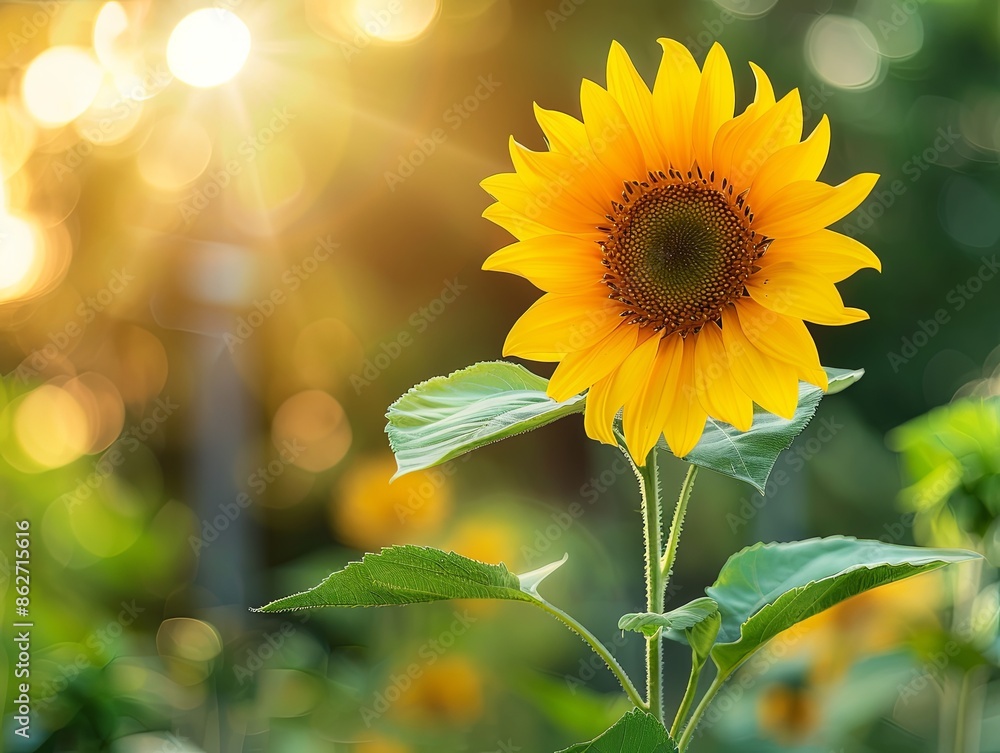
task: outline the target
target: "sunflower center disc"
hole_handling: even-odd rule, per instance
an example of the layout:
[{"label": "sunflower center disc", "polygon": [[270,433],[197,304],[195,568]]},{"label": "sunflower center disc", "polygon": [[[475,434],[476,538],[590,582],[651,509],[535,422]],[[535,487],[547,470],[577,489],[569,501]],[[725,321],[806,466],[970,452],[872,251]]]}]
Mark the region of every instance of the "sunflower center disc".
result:
[{"label": "sunflower center disc", "polygon": [[633,183],[626,185],[625,204],[616,204],[612,230],[604,244],[604,263],[608,270],[604,280],[615,298],[629,307],[626,313],[634,323],[686,334],[721,316],[724,305],[744,294],[744,284],[768,242],[749,229],[749,212],[743,207],[735,208],[719,190],[695,183],[648,185]]}]

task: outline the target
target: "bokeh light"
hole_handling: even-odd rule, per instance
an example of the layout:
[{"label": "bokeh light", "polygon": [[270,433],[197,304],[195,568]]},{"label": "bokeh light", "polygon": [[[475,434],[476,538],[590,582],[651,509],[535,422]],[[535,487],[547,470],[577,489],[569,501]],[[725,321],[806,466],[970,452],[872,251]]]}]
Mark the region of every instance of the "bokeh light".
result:
[{"label": "bokeh light", "polygon": [[22,81],[22,95],[26,108],[40,124],[50,127],[61,126],[73,120],[87,110],[100,90],[104,72],[89,50],[72,46],[58,46],[44,51],[29,64]]},{"label": "bokeh light", "polygon": [[426,32],[434,22],[441,10],[440,0],[410,0],[403,2],[388,0],[355,0],[354,19],[359,28],[369,35],[386,42],[400,43],[414,40]]},{"label": "bokeh light", "polygon": [[90,441],[90,429],[86,412],[70,393],[54,385],[43,385],[25,396],[18,406],[14,418],[14,434],[26,454],[42,468],[55,468],[71,462],[87,451]]},{"label": "bokeh light", "polygon": [[212,156],[212,142],[204,127],[197,121],[187,117],[179,116],[159,121],[138,154],[137,161],[140,174],[151,186],[166,191],[176,191],[193,182],[204,172]]},{"label": "bokeh light", "polygon": [[878,80],[882,66],[877,40],[865,24],[855,18],[830,14],[818,17],[808,31],[805,42],[807,59],[816,73],[831,85],[844,89],[862,89],[874,85]]},{"label": "bokeh light", "polygon": [[310,472],[319,472],[335,466],[346,454],[352,442],[352,433],[343,408],[337,400],[327,393],[319,390],[306,390],[287,399],[275,413],[272,425],[272,441],[279,450],[284,450],[292,455],[292,464]]},{"label": "bokeh light", "polygon": [[7,300],[16,297],[29,287],[32,280],[32,271],[37,268],[38,239],[34,228],[25,220],[5,214],[0,209],[0,301]]},{"label": "bokeh light", "polygon": [[211,88],[230,81],[239,73],[248,58],[251,47],[251,33],[241,19],[229,10],[221,8],[202,8],[183,18],[173,30],[167,45],[167,62],[172,73],[183,82],[199,88]]}]

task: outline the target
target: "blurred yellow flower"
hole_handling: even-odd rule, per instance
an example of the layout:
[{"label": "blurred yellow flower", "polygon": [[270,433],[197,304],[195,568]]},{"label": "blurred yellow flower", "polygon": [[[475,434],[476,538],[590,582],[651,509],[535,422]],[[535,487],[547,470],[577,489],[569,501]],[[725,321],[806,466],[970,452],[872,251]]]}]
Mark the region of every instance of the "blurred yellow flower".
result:
[{"label": "blurred yellow flower", "polygon": [[342,541],[360,549],[377,551],[380,547],[398,543],[427,543],[432,534],[438,531],[451,509],[451,485],[447,475],[439,470],[410,473],[390,483],[390,479],[397,469],[392,455],[379,455],[360,460],[352,465],[333,494],[330,507],[331,519],[336,533]]},{"label": "blurred yellow flower", "polygon": [[400,713],[414,721],[447,724],[472,723],[481,716],[483,709],[483,679],[480,669],[467,658],[460,656],[445,656],[429,665],[413,682],[412,687],[402,696],[399,706]]},{"label": "blurred yellow flower", "polygon": [[518,555],[518,537],[515,531],[507,525],[494,519],[485,519],[473,518],[460,522],[447,539],[444,548],[479,561],[494,564],[504,563],[510,568],[516,568]]},{"label": "blurred yellow flower", "polygon": [[831,326],[866,320],[865,311],[845,307],[834,284],[865,267],[880,269],[880,262],[867,246],[825,228],[857,207],[873,188],[878,176],[860,173],[836,187],[817,181],[830,149],[830,127],[825,115],[810,136],[802,141],[803,107],[796,89],[777,101],[765,72],[751,62],[757,85],[755,101],[734,118],[734,79],[723,47],[714,44],[701,71],[686,47],[671,39],[659,39],[664,51],[652,93],[640,77],[622,46],[613,42],[607,65],[607,89],[584,79],[581,92],[582,120],[535,106],[535,113],[550,150],[534,153],[511,139],[510,152],[515,171],[486,178],[481,185],[498,200],[483,214],[519,240],[491,255],[483,268],[522,275],[546,293],[515,323],[506,340],[503,354],[559,363],[548,386],[549,396],[560,401],[589,388],[585,419],[588,436],[616,445],[611,422],[622,407],[625,437],[632,456],[642,462],[662,434],[676,456],[685,456],[696,444],[710,415],[745,431],[751,427],[754,404],[787,419],[796,411],[799,379],[827,389],[827,379],[805,321]]},{"label": "blurred yellow flower", "polygon": [[810,686],[799,686],[782,683],[775,683],[761,693],[757,710],[760,727],[763,732],[783,745],[790,746],[806,739],[818,728],[821,717],[821,703]]},{"label": "blurred yellow flower", "polygon": [[356,744],[353,749],[355,753],[412,753],[413,748],[397,740],[379,736],[371,739],[362,741]]}]

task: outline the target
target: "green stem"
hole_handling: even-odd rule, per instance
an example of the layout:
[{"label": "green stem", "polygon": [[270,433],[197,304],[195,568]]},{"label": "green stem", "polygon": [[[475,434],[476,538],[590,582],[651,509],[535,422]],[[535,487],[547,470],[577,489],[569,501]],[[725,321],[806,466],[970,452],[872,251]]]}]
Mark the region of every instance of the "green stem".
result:
[{"label": "green stem", "polygon": [[728,676],[729,675],[717,675],[713,682],[693,713],[678,743],[678,750],[682,753],[685,751],[693,736],[702,716],[708,708],[716,695],[722,688]]},{"label": "green stem", "polygon": [[666,549],[660,564],[663,581],[664,590],[669,583],[677,553],[681,533],[688,504],[698,472],[698,466],[690,465],[686,474],[679,496],[671,526]]},{"label": "green stem", "polygon": [[[645,569],[647,592],[647,611],[658,614],[663,612],[665,586],[659,560],[662,549],[661,506],[656,450],[654,446],[647,457],[645,466],[636,469],[640,481],[645,532]],[[658,632],[655,636],[647,640],[647,701],[649,710],[657,720],[663,721],[663,690],[662,686],[663,656],[662,634]]]},{"label": "green stem", "polygon": [[952,747],[953,753],[966,753],[967,744],[966,739],[969,722],[969,714],[968,710],[972,686],[972,671],[968,671],[963,675],[958,696],[955,718],[955,728],[954,743]]},{"label": "green stem", "polygon": [[574,618],[560,609],[536,596],[536,604],[544,610],[558,619],[578,635],[601,657],[618,680],[634,705],[648,711],[648,706],[631,680],[617,660],[604,644],[585,627]]},{"label": "green stem", "polygon": [[670,735],[672,739],[677,740],[679,734],[684,721],[690,710],[697,692],[698,683],[704,663],[698,664],[693,661],[689,681],[682,700],[670,729]]}]

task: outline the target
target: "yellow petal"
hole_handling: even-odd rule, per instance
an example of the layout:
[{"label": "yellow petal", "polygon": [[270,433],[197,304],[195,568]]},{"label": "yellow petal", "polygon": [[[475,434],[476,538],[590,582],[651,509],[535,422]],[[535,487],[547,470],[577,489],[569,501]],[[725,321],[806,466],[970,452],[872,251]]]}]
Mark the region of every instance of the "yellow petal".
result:
[{"label": "yellow petal", "polygon": [[749,199],[756,210],[758,201],[764,207],[777,191],[791,183],[803,180],[814,181],[819,177],[828,155],[830,143],[830,128],[828,118],[824,115],[809,137],[800,143],[787,146],[771,154],[761,167],[753,179]]},{"label": "yellow petal", "polygon": [[581,86],[581,108],[590,145],[598,160],[623,181],[627,180],[644,179],[646,175],[644,157],[640,146],[624,114],[618,104],[607,91],[592,81],[584,79]]},{"label": "yellow petal", "polygon": [[823,325],[840,325],[853,323],[867,319],[869,314],[859,309],[844,307],[842,299],[833,283],[802,266],[790,263],[771,264],[751,276],[746,283],[746,289],[754,300],[771,311]]},{"label": "yellow petal", "polygon": [[683,357],[682,338],[674,335],[662,337],[658,342],[657,353],[649,370],[647,379],[625,404],[623,410],[623,426],[628,450],[637,464],[645,465],[647,457],[662,433],[673,398],[667,391],[668,384],[676,384]]},{"label": "yellow petal", "polygon": [[710,169],[713,144],[720,126],[733,117],[735,102],[734,82],[729,60],[721,45],[715,43],[709,52],[703,68],[698,95],[694,111],[692,129],[693,155],[696,162],[701,166],[706,177]]},{"label": "yellow petal", "polygon": [[720,128],[713,143],[712,162],[709,172],[715,171],[715,181],[718,186],[723,178],[727,178],[727,183],[732,182],[731,170],[734,149],[749,126],[774,106],[774,95],[770,82],[762,70],[754,64],[749,63],[758,82],[754,102],[750,104],[742,114],[724,123]]},{"label": "yellow petal", "polygon": [[820,230],[850,213],[865,199],[874,186],[879,176],[871,173],[861,173],[834,187],[821,182],[799,181],[785,186],[762,204],[756,200],[753,205],[754,228],[759,233],[775,238],[801,236]]},{"label": "yellow petal", "polygon": [[[505,230],[520,240],[525,240],[539,236],[550,235],[557,231],[534,220],[530,220],[519,213],[496,201],[485,209],[482,216]],[[595,230],[594,237],[598,238],[602,237]]]},{"label": "yellow petal", "polygon": [[480,185],[497,200],[528,219],[564,232],[579,233],[593,232],[595,228],[591,216],[585,217],[570,211],[561,205],[553,203],[547,195],[535,194],[516,173],[501,173],[489,177],[481,181]]},{"label": "yellow petal", "polygon": [[599,202],[595,197],[600,194],[592,189],[594,182],[589,171],[584,169],[570,157],[556,152],[534,152],[519,144],[511,137],[509,147],[511,158],[517,174],[534,197],[536,203],[542,207],[555,206],[563,213],[579,217],[590,225],[599,225],[604,223],[609,204],[606,192],[602,196]]},{"label": "yellow petal", "polygon": [[693,161],[691,130],[701,77],[701,73],[689,50],[682,44],[672,39],[662,38],[658,40],[663,49],[663,53],[653,89],[653,115],[655,130],[660,140],[661,151],[669,165],[685,170],[689,169]]},{"label": "yellow petal", "polygon": [[707,414],[700,401],[695,386],[695,340],[691,337],[682,339],[681,368],[669,374],[673,379],[668,378],[667,390],[672,396],[672,403],[663,428],[663,433],[668,445],[675,456],[684,457],[696,446],[704,431]]},{"label": "yellow petal", "polygon": [[549,293],[543,296],[524,312],[511,329],[504,344],[503,356],[514,355],[535,360],[559,360],[564,354],[587,348],[600,341],[621,323],[622,304],[596,294],[566,295]]},{"label": "yellow petal", "polygon": [[825,229],[810,234],[793,238],[777,239],[769,245],[765,254],[758,263],[763,269],[777,263],[794,263],[813,270],[832,282],[839,282],[849,277],[861,269],[870,268],[881,271],[882,267],[879,259],[867,246],[852,238],[830,230]]},{"label": "yellow petal", "polygon": [[653,120],[652,97],[649,89],[636,70],[626,51],[617,41],[613,41],[607,63],[607,86],[609,92],[619,105],[640,144],[647,166],[651,168],[661,166],[662,160]]},{"label": "yellow petal", "polygon": [[539,237],[509,245],[493,253],[483,264],[483,270],[506,272],[523,277],[539,288],[548,292],[579,292],[584,289],[593,289],[600,284],[604,271],[601,261],[603,257],[600,247],[594,242],[567,235],[553,235]]},{"label": "yellow petal", "polygon": [[764,354],[795,366],[797,376],[825,390],[828,386],[827,376],[820,363],[818,352],[814,340],[801,319],[783,315],[762,306],[750,298],[743,297],[735,303],[742,331],[753,345]]},{"label": "yellow petal", "polygon": [[769,357],[759,351],[744,334],[735,307],[727,306],[723,312],[722,334],[725,347],[730,356],[731,372],[736,383],[751,399],[767,411],[787,419],[793,418],[798,399],[798,381],[794,367]]},{"label": "yellow petal", "polygon": [[535,102],[534,109],[536,120],[542,130],[550,149],[571,156],[578,156],[589,150],[589,145],[584,124],[580,121],[568,114],[558,111],[544,109]]},{"label": "yellow petal", "polygon": [[714,322],[708,322],[696,336],[695,359],[695,387],[702,405],[709,415],[728,423],[741,431],[747,431],[752,427],[753,413],[753,405],[751,399],[735,384],[730,371],[729,357],[724,346],[721,328]]},{"label": "yellow petal", "polygon": [[547,395],[558,401],[563,401],[590,387],[617,367],[632,353],[636,346],[639,327],[622,322],[616,329],[599,342],[587,349],[569,353],[559,364],[555,370],[547,388]]},{"label": "yellow petal", "polygon": [[776,100],[773,87],[767,75],[757,64],[751,62],[749,63],[755,78],[756,89],[755,92],[754,105],[758,105],[766,109],[774,105]]},{"label": "yellow petal", "polygon": [[618,411],[638,390],[647,378],[658,348],[659,335],[653,335],[647,328],[640,331],[635,349],[617,368],[597,382],[589,391],[586,404],[584,424],[588,436],[604,443],[615,445],[617,440],[613,432],[613,421]]},{"label": "yellow petal", "polygon": [[733,150],[732,164],[728,175],[738,193],[750,187],[752,180],[768,158],[782,148],[798,143],[801,136],[802,122],[802,110],[800,97],[797,90],[792,90],[775,105],[765,112],[744,130]]}]

